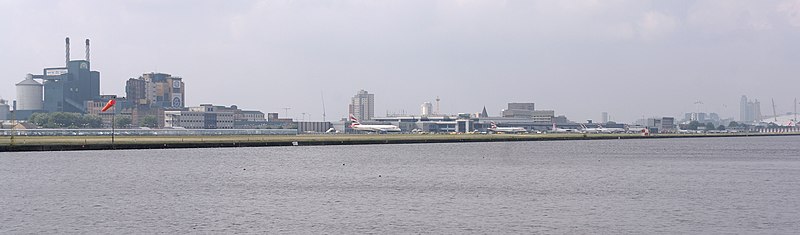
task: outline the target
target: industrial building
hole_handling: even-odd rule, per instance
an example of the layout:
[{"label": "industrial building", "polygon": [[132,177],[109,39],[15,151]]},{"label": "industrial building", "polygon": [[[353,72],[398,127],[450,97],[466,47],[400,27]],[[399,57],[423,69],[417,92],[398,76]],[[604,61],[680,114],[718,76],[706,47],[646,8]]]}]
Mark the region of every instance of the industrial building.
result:
[{"label": "industrial building", "polygon": [[11,108],[7,100],[1,99],[0,100],[0,120],[6,120],[10,119],[10,114]]},{"label": "industrial building", "polygon": [[[84,60],[70,60],[70,43],[69,38],[65,38],[66,54],[65,65],[62,67],[53,67],[43,69],[43,73],[39,75],[28,74],[24,80],[16,84],[17,92],[17,98],[15,112],[16,119],[26,119],[36,112],[63,112],[86,113],[86,102],[100,99],[100,72],[91,70],[89,39],[85,40],[86,52],[86,56]],[[40,79],[41,83],[35,80]]]},{"label": "industrial building", "polygon": [[295,122],[297,126],[297,129],[298,133],[323,133],[328,132],[332,127],[333,129],[333,124],[329,122],[308,122],[305,121],[301,122]]}]

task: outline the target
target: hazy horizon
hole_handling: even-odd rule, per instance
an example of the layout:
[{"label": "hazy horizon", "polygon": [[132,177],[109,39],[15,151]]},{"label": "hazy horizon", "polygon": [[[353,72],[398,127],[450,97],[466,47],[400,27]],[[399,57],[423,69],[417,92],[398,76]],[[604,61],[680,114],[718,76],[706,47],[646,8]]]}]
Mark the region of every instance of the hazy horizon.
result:
[{"label": "hazy horizon", "polygon": [[125,80],[151,72],[162,72],[185,78],[187,106],[211,103],[284,114],[284,107],[291,107],[289,113],[293,118],[323,119],[320,92],[324,92],[328,121],[345,117],[350,99],[360,88],[375,94],[377,116],[383,116],[387,111],[417,114],[423,102],[432,102],[439,95],[443,113],[477,113],[485,106],[493,117],[510,102],[535,102],[537,109],[552,109],[574,121],[599,120],[601,112],[608,112],[614,121],[631,122],[641,117],[674,116],[698,110],[694,102],[703,101],[702,110],[738,119],[740,95],[761,100],[763,114],[772,114],[770,99],[775,99],[778,113],[792,112],[800,66],[800,5],[800,0],[732,1],[607,1],[587,0],[565,1],[473,1],[367,1],[363,0],[317,1],[148,1],[124,2],[94,1],[28,1],[0,0],[0,31],[5,34],[0,39],[0,98],[15,100],[15,85],[29,73],[40,74],[43,68],[64,65],[64,37],[72,38],[72,59],[84,58],[83,39],[92,39],[92,69],[101,72],[101,93],[125,96]]}]

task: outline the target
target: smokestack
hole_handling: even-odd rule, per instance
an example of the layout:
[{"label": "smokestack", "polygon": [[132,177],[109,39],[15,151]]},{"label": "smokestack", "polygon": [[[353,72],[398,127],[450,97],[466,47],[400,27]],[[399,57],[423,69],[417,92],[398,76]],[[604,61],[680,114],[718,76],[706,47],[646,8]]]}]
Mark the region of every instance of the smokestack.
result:
[{"label": "smokestack", "polygon": [[85,51],[86,49],[85,56],[86,56],[85,60],[88,61],[90,60],[90,41],[91,40],[87,39],[85,41],[85,47],[86,45]]},{"label": "smokestack", "polygon": [[65,41],[66,43],[66,64],[64,65],[68,65],[70,60],[70,42],[69,37],[66,37]]}]

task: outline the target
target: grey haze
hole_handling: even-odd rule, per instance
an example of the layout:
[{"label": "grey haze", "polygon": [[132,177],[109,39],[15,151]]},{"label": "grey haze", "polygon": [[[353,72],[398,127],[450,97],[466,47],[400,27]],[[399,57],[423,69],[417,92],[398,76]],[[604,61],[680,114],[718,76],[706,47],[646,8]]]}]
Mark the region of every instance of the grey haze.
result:
[{"label": "grey haze", "polygon": [[[724,117],[737,117],[739,96],[743,94],[766,101],[774,97],[780,112],[789,112],[797,90],[800,67],[800,6],[799,0],[761,1],[619,1],[615,0],[535,1],[524,0],[398,1],[338,0],[306,1],[32,1],[0,0],[0,97],[14,99],[14,85],[28,73],[41,73],[42,68],[63,65],[63,37],[68,36],[75,40],[92,39],[92,68],[101,72],[101,93],[124,95],[124,80],[154,71],[184,77],[187,87],[187,104],[213,103],[283,113],[283,107],[291,107],[290,115],[299,118],[304,111],[312,119],[321,120],[320,92],[324,90],[329,121],[346,116],[348,99],[361,88],[376,94],[376,112],[381,117],[386,111],[418,113],[420,104],[441,97],[443,113],[478,112],[485,105],[491,115],[497,115],[507,102],[535,102],[540,109],[553,109],[573,120],[599,119],[600,113],[607,110],[615,120],[628,122],[646,116],[672,116],[695,110],[694,101],[702,100],[704,112],[719,112]],[[74,59],[83,58],[82,47],[75,46],[72,53]]]}]

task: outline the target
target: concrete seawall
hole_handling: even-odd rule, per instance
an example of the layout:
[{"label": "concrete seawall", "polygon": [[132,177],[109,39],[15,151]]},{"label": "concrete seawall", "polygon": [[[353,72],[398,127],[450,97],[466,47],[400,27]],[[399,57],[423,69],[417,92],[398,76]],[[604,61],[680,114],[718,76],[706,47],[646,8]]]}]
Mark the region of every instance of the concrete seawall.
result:
[{"label": "concrete seawall", "polygon": [[17,136],[13,139],[7,136],[0,138],[0,152],[47,151],[103,150],[126,149],[158,149],[181,148],[214,148],[237,147],[298,146],[343,145],[394,144],[441,143],[486,142],[535,141],[592,140],[687,138],[778,136],[800,135],[796,133],[792,134],[775,134],[750,133],[746,134],[699,134],[661,135],[647,136],[624,134],[585,134],[515,135],[369,135],[308,135],[286,136],[187,136],[165,137],[150,136],[138,137],[117,137],[113,145],[109,137],[70,137],[66,136],[38,137]]}]

